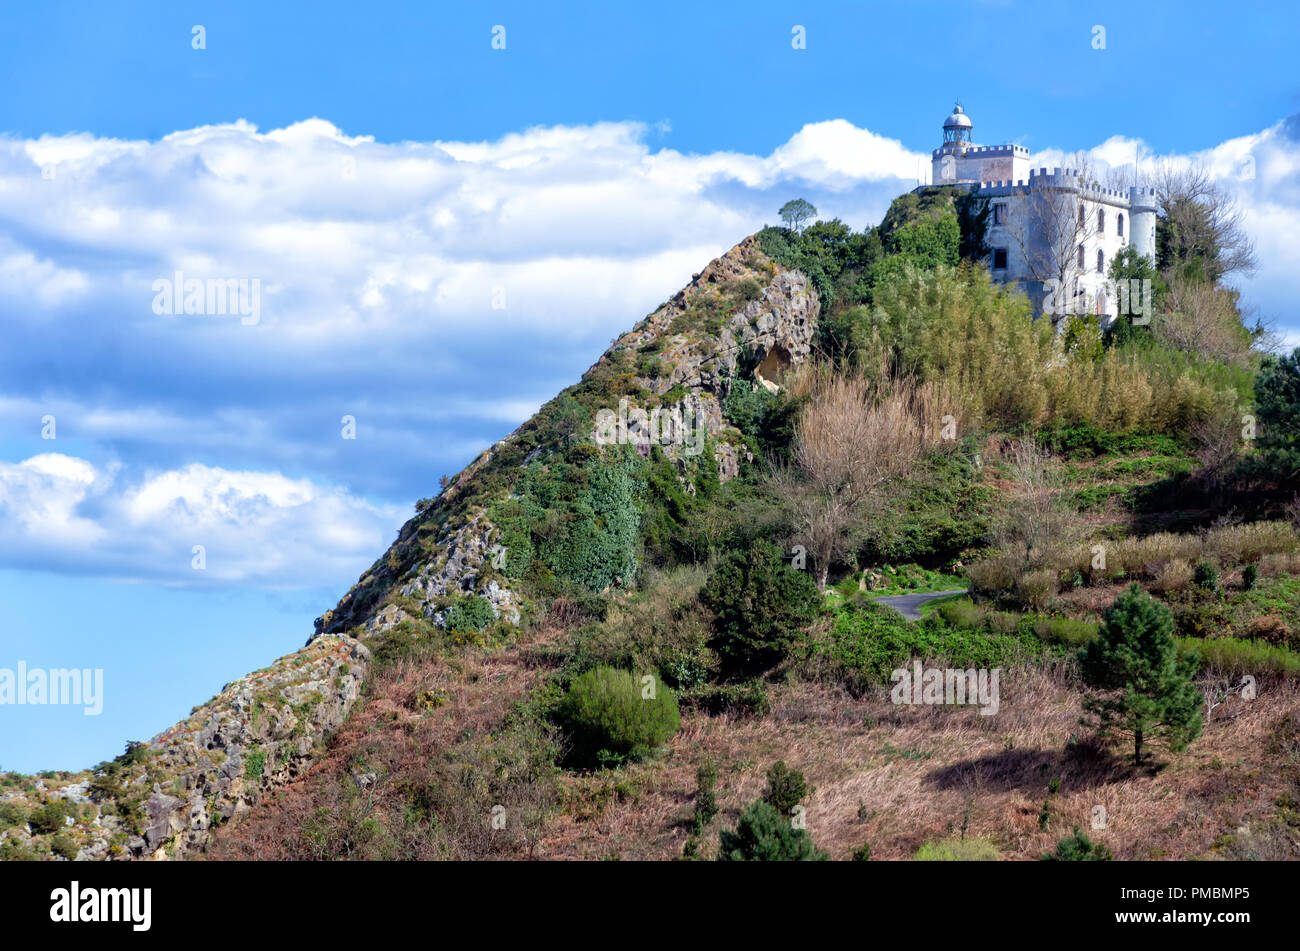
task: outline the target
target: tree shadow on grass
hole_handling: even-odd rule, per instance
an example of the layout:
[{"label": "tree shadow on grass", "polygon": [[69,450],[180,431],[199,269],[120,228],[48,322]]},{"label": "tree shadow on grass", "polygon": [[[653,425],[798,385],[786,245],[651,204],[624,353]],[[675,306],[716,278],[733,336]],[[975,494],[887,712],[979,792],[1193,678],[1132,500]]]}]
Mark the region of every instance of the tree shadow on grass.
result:
[{"label": "tree shadow on grass", "polygon": [[1053,779],[1059,779],[1069,788],[1091,788],[1113,784],[1149,772],[1150,767],[1135,768],[1130,759],[1092,738],[1075,741],[1061,750],[1025,749],[1010,749],[957,763],[932,771],[925,776],[924,782],[946,789],[967,789],[975,787],[990,791],[1041,790]]}]

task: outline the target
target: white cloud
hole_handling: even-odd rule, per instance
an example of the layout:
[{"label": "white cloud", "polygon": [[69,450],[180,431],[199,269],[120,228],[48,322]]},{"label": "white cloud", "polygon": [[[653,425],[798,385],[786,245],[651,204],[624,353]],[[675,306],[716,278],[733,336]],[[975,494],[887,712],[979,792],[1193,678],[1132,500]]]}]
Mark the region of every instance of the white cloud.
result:
[{"label": "white cloud", "polygon": [[[72,564],[85,573],[125,580],[151,580],[173,585],[243,584],[272,588],[311,585],[371,560],[388,542],[408,510],[373,505],[342,489],[266,472],[235,471],[196,464],[150,475],[134,485],[123,484],[118,467],[99,468],[80,458],[48,452],[15,464],[0,463],[0,558],[36,568]],[[193,548],[204,547],[206,566],[202,571],[193,568]]]}]

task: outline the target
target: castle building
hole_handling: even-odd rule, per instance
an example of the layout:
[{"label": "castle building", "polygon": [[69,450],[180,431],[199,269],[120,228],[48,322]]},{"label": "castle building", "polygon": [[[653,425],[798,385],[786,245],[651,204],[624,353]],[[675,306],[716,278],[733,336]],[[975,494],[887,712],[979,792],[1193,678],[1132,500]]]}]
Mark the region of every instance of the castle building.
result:
[{"label": "castle building", "polygon": [[1077,169],[1031,168],[1028,148],[1016,145],[980,146],[973,141],[973,122],[958,103],[943,124],[943,144],[932,152],[932,185],[961,187],[987,200],[990,210],[985,240],[991,249],[988,264],[994,281],[1020,284],[1039,314],[1096,314],[1108,325],[1126,304],[1127,287],[1117,291],[1106,278],[1112,261],[1123,248],[1131,246],[1141,255],[1155,258],[1156,199],[1152,188],[1104,188]]}]

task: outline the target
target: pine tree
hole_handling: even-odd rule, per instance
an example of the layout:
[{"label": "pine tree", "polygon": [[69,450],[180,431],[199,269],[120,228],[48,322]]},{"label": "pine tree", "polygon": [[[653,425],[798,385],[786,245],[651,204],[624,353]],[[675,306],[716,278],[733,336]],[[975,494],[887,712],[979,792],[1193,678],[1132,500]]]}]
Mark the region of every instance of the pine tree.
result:
[{"label": "pine tree", "polygon": [[806,830],[794,827],[789,818],[783,816],[769,803],[759,799],[743,811],[735,831],[721,829],[719,861],[825,861],[829,857],[816,847]]},{"label": "pine tree", "polygon": [[1134,764],[1142,764],[1144,741],[1155,736],[1165,736],[1172,751],[1183,750],[1202,730],[1202,698],[1192,681],[1197,665],[1195,658],[1180,658],[1173,636],[1174,620],[1170,610],[1133,583],[1107,610],[1099,637],[1078,653],[1084,683],[1108,692],[1109,696],[1088,698],[1084,702],[1084,709],[1095,716],[1100,733],[1123,732],[1134,735]]},{"label": "pine tree", "polygon": [[1071,835],[1061,839],[1058,843],[1055,852],[1043,854],[1042,859],[1046,861],[1108,861],[1112,859],[1112,852],[1102,843],[1092,841],[1075,825]]},{"label": "pine tree", "polygon": [[783,815],[788,815],[800,802],[806,794],[806,781],[802,772],[789,769],[783,761],[779,761],[767,772],[767,786],[762,798]]}]

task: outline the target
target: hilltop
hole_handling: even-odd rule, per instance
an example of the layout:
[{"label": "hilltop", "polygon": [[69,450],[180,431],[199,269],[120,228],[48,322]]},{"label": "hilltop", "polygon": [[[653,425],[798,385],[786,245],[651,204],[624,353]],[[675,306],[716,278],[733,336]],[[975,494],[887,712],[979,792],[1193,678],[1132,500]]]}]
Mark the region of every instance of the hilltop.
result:
[{"label": "hilltop", "polygon": [[[424,500],[390,547],[317,624],[303,649],[228,686],[182,723],[91,771],[0,780],[1,857],[442,858],[710,858],[729,851],[731,828],[763,829],[758,800],[804,809],[795,848],[836,857],[906,858],[968,842],[986,857],[1037,858],[1080,824],[1119,857],[1299,857],[1300,551],[1285,452],[1238,437],[1243,412],[1265,416],[1287,362],[1259,355],[1235,308],[1211,358],[1159,319],[1152,327],[1034,319],[1024,295],[993,283],[979,262],[985,209],[951,190],[929,189],[897,199],[881,226],[857,234],[837,220],[745,238],[612,344],[583,377]],[[1077,650],[1096,640],[1107,610],[1134,580],[1170,619],[1173,643],[1204,699],[1198,737],[1157,746],[1154,762],[1132,763],[1132,749],[1089,728]],[[915,662],[1002,671],[997,714],[959,705],[902,706],[891,699],[891,671]],[[966,587],[972,595],[939,603],[914,625],[873,603],[873,594]],[[1161,260],[1165,275],[1196,262]]]}]

